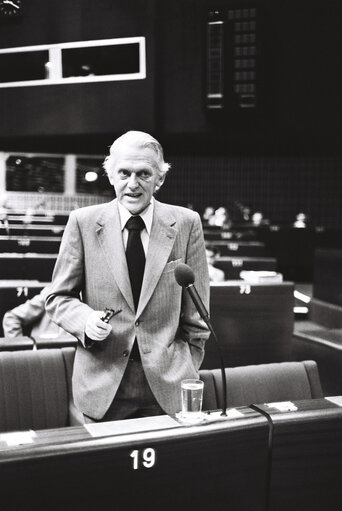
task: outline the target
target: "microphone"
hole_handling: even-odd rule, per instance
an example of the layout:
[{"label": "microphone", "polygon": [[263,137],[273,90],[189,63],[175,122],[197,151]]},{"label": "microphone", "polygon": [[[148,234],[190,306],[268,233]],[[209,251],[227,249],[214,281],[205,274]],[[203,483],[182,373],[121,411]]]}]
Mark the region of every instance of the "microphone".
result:
[{"label": "microphone", "polygon": [[227,394],[226,377],[223,359],[218,340],[211,323],[209,315],[194,285],[195,277],[193,270],[187,264],[180,263],[175,269],[175,279],[179,285],[187,290],[195,306],[201,317],[205,322],[214,338],[220,359],[221,370],[223,389],[223,403],[221,415],[226,416],[227,402]]}]

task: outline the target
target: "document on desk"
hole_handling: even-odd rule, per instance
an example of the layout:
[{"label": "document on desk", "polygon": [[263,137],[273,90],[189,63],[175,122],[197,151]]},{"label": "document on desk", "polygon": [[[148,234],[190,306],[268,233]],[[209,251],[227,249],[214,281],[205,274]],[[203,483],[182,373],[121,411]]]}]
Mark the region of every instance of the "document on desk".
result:
[{"label": "document on desk", "polygon": [[167,429],[179,427],[179,424],[172,418],[167,415],[163,415],[161,416],[154,416],[153,418],[149,417],[127,420],[123,420],[108,422],[84,424],[84,428],[94,437],[108,436],[133,433]]},{"label": "document on desk", "polygon": [[11,447],[33,443],[35,438],[37,436],[36,431],[30,430],[28,431],[8,432],[0,434],[0,444],[5,443],[9,447]]},{"label": "document on desk", "polygon": [[290,401],[284,401],[282,402],[276,402],[266,403],[264,404],[268,407],[274,408],[282,412],[291,411],[296,411],[299,409],[298,408],[295,404]]},{"label": "document on desk", "polygon": [[342,396],[328,396],[330,397],[325,397],[326,400],[332,402],[332,403],[337,405],[341,407],[342,407]]}]

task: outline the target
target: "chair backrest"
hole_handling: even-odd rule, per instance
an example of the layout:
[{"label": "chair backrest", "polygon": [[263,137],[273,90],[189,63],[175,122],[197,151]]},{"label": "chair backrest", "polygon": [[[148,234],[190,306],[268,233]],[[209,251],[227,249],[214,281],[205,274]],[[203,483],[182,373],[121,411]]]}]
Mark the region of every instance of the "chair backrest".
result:
[{"label": "chair backrest", "polygon": [[19,336],[15,337],[0,337],[0,351],[15,351],[28,350],[32,350],[34,346],[34,341],[30,337],[26,336]]},{"label": "chair backrest", "polygon": [[6,352],[0,352],[0,431],[12,431],[30,429],[39,429],[64,427],[69,425],[69,404],[72,399],[71,381],[72,366],[75,348],[70,348]]},{"label": "chair backrest", "polygon": [[[227,401],[228,407],[232,407],[280,401],[312,399],[323,397],[323,393],[317,365],[314,361],[291,362],[274,363],[227,368],[225,370],[227,385]],[[222,377],[220,369],[200,370],[200,376],[205,385],[203,400],[203,410],[220,408],[222,404]]]}]

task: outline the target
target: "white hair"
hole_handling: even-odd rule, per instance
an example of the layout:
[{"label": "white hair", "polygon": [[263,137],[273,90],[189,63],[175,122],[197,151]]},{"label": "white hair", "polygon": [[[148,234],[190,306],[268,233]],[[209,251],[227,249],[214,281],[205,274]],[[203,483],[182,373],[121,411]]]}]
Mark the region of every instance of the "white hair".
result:
[{"label": "white hair", "polygon": [[114,141],[110,148],[110,154],[104,159],[103,167],[109,176],[114,167],[119,149],[124,145],[131,145],[142,148],[150,148],[155,151],[158,167],[158,172],[160,176],[165,176],[170,168],[170,164],[164,161],[163,149],[160,143],[153,137],[147,133],[140,131],[128,131]]}]

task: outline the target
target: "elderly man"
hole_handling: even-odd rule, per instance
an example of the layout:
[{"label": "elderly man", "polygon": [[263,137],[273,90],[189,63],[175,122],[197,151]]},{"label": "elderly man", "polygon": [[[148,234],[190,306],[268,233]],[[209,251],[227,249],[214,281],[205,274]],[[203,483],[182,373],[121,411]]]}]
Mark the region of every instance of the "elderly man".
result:
[{"label": "elderly man", "polygon": [[[164,204],[154,199],[153,195],[162,186],[169,166],[164,160],[162,148],[158,141],[148,134],[131,130],[118,138],[112,145],[103,165],[116,194],[116,199],[109,203],[82,208],[72,212],[65,230],[54,272],[51,290],[46,302],[47,311],[55,322],[80,340],[75,357],[73,377],[73,389],[75,404],[88,421],[103,421],[179,412],[180,408],[180,381],[186,378],[196,378],[204,355],[204,344],[210,333],[187,295],[175,281],[174,270],[179,263],[186,263],[193,269],[199,294],[207,307],[209,303],[209,280],[201,222],[198,214],[185,208]],[[113,309],[114,313],[108,324],[101,319],[105,308]]]}]

